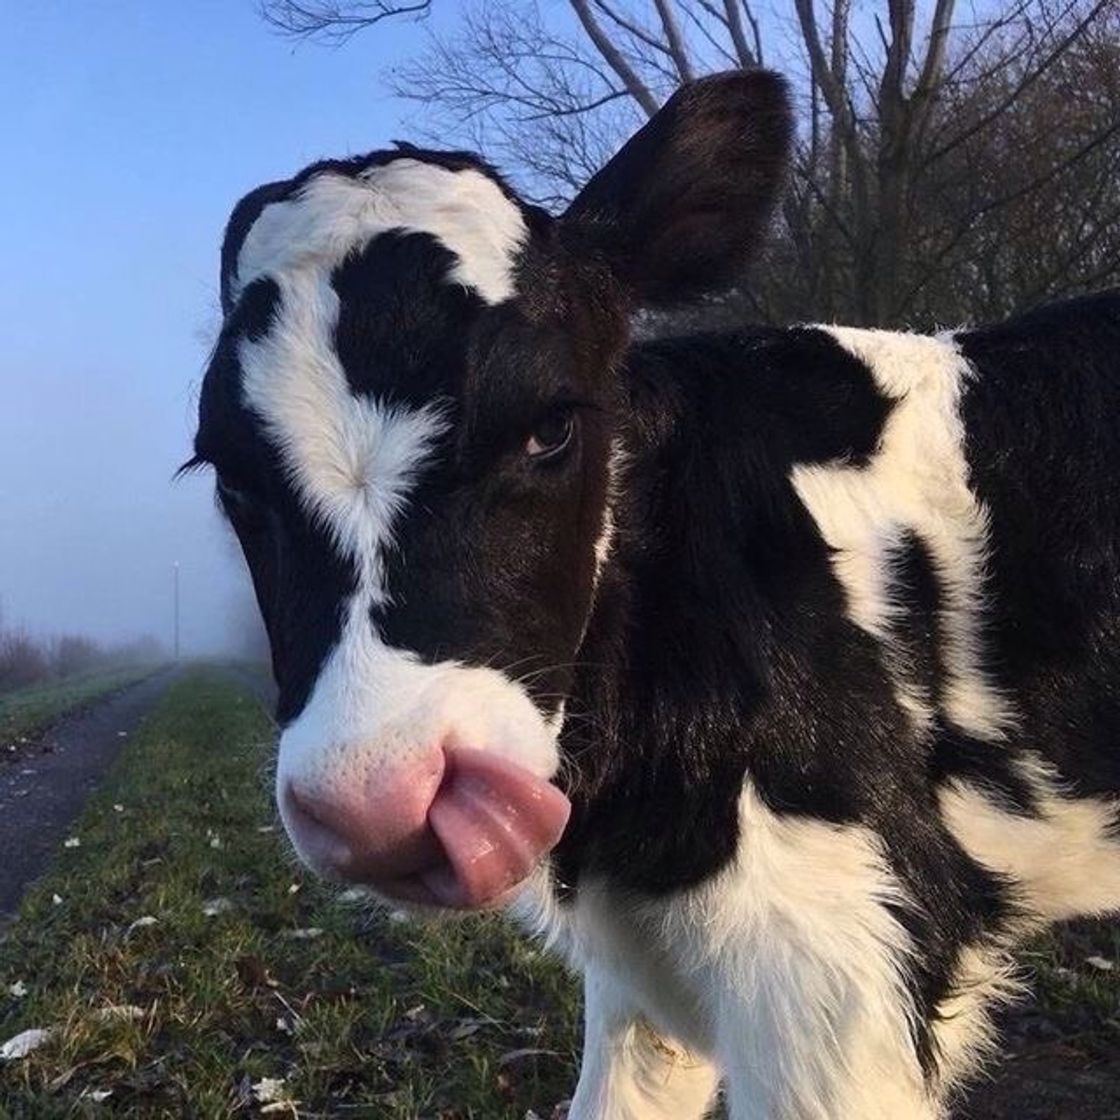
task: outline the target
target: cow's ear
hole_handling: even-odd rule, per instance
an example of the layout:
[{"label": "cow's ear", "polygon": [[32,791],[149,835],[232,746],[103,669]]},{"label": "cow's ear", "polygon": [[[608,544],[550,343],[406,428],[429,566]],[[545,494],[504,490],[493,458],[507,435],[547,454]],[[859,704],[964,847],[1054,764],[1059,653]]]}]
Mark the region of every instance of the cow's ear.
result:
[{"label": "cow's ear", "polygon": [[222,314],[229,316],[241,287],[237,272],[239,254],[248,233],[267,205],[284,199],[291,191],[291,181],[277,181],[261,185],[244,196],[236,205],[227,224],[221,249],[220,268],[220,297]]},{"label": "cow's ear", "polygon": [[778,74],[757,70],[711,76],[681,87],[588,183],[562,218],[567,239],[578,252],[589,252],[604,260],[637,303],[670,306],[725,288],[735,281],[757,247],[784,180],[792,137],[792,120],[786,83]]}]

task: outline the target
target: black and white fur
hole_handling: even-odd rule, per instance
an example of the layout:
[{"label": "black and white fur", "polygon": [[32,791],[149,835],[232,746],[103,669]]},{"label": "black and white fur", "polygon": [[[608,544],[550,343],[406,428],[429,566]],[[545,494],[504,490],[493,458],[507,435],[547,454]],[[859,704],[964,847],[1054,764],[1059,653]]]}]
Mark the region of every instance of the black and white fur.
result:
[{"label": "black and white fur", "polygon": [[[1120,292],[1054,305],[1005,325],[935,336],[811,326],[630,342],[629,311],[715,291],[742,270],[780,188],[791,128],[783,82],[758,71],[688,85],[594,179],[562,218],[526,205],[476,157],[409,149],[320,164],[251,193],[233,213],[223,250],[224,328],[203,387],[196,457],[216,467],[220,499],[242,541],[272,643],[281,721],[280,774],[365,776],[403,758],[444,727],[556,779],[575,807],[563,840],[519,896],[514,909],[561,948],[586,979],[586,1040],[572,1120],[702,1117],[722,1080],[734,1120],[933,1120],[990,1045],[989,1010],[1015,988],[1008,949],[1045,921],[1120,908]],[[537,434],[571,423],[572,437],[560,456],[530,457]]]}]

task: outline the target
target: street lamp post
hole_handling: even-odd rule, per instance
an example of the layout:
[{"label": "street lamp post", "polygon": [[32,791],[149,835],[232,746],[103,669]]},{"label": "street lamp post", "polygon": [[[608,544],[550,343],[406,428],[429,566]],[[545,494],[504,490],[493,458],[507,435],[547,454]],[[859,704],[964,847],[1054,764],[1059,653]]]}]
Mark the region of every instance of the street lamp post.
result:
[{"label": "street lamp post", "polygon": [[173,565],[174,607],[174,658],[177,663],[180,658],[180,591],[179,578],[180,564],[176,560]]}]

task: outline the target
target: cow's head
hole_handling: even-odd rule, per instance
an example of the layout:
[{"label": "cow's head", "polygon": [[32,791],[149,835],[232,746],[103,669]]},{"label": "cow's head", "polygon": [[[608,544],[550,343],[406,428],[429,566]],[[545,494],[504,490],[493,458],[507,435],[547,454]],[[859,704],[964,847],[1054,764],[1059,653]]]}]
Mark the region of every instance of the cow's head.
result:
[{"label": "cow's head", "polygon": [[276,790],[282,817],[301,858],[324,875],[367,883],[388,898],[451,907],[484,907],[508,895],[556,842],[566,822],[568,801],[554,785],[565,694],[612,538],[611,491],[628,396],[619,368],[633,306],[673,303],[725,285],[744,263],[770,210],[784,166],[790,125],[782,80],[760,71],[710,79],[685,88],[611,160],[560,218],[523,203],[488,166],[471,156],[403,149],[319,164],[250,193],[234,210],[222,250],[223,329],[203,384],[195,455],[215,468],[219,501],[240,539],[270,638],[282,728]]}]

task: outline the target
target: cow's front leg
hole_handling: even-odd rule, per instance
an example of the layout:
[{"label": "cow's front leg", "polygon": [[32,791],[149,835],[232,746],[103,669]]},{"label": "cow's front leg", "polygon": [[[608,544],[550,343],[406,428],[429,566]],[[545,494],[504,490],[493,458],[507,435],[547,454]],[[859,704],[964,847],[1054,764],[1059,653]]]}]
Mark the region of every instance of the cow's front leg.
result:
[{"label": "cow's front leg", "polygon": [[585,976],[585,1035],[583,1060],[577,1089],[569,1113],[569,1120],[701,1120],[713,1098],[718,1078],[710,1062],[685,1050],[682,1046],[656,1032],[635,1010],[622,989],[606,975],[590,970]]}]

